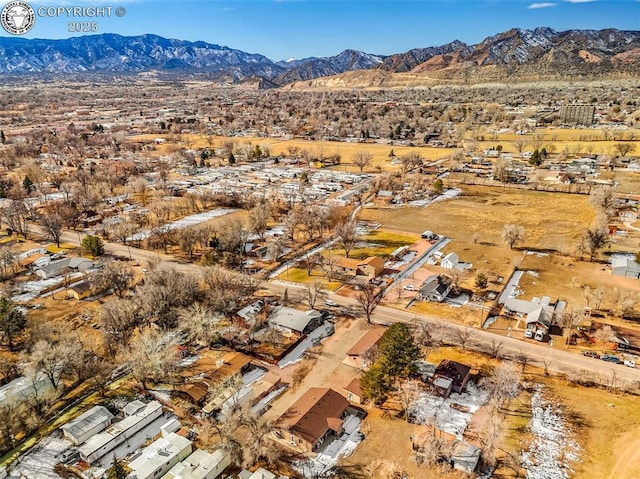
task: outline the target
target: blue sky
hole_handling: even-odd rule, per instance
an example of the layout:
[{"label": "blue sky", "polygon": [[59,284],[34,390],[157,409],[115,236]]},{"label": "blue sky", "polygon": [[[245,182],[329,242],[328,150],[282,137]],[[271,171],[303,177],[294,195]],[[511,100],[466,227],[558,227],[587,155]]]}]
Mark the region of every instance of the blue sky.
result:
[{"label": "blue sky", "polygon": [[[420,0],[404,1],[370,0],[366,1],[342,0],[313,1],[309,0],[116,0],[112,2],[77,0],[32,0],[31,3],[36,11],[39,6],[92,5],[100,4],[126,8],[126,16],[96,19],[76,18],[80,21],[97,20],[100,34],[106,32],[127,35],[152,33],[167,37],[215,43],[254,53],[261,53],[275,60],[313,56],[331,56],[349,47],[371,53],[388,54],[405,51],[412,48],[443,44],[458,39],[470,44],[476,43],[488,36],[514,27],[529,28],[548,26],[558,30],[577,28],[614,28],[632,30],[640,30],[640,0],[607,0]],[[34,28],[25,38],[68,38],[68,17],[53,18],[38,17]]]}]

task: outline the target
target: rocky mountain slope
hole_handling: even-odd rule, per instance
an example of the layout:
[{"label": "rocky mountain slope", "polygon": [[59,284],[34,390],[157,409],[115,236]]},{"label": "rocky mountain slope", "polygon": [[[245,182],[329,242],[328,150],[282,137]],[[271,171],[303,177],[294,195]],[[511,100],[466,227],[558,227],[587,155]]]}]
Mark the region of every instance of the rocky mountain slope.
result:
[{"label": "rocky mountain slope", "polygon": [[224,83],[252,82],[265,88],[294,84],[304,87],[338,85],[342,87],[379,87],[447,81],[470,83],[493,81],[516,81],[600,78],[605,77],[640,77],[640,32],[614,30],[572,30],[561,32],[543,27],[532,30],[514,29],[487,38],[473,46],[456,40],[445,45],[414,49],[385,57],[348,49],[335,56],[275,62],[259,54],[252,54],[213,44],[168,39],[153,35],[131,37],[109,34],[75,37],[64,40],[29,40],[17,37],[0,37],[0,75],[21,75],[100,74],[119,75],[149,72],[175,76],[202,76]]}]

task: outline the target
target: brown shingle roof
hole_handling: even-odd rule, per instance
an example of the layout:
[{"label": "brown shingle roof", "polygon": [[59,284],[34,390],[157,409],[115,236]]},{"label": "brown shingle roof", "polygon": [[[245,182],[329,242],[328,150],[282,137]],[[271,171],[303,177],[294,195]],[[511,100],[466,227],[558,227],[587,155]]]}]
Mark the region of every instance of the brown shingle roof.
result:
[{"label": "brown shingle roof", "polygon": [[365,264],[370,265],[377,269],[383,269],[384,267],[385,261],[384,259],[377,256],[371,256],[362,261],[359,262],[359,264]]},{"label": "brown shingle roof", "polygon": [[346,386],[345,387],[345,391],[353,393],[360,397],[362,397],[363,396],[360,384],[360,379],[356,377]]},{"label": "brown shingle roof", "polygon": [[378,344],[380,342],[381,338],[385,331],[385,328],[373,328],[368,331],[347,353],[348,356],[359,356],[363,354],[373,346]]},{"label": "brown shingle roof", "polygon": [[340,418],[349,406],[349,402],[337,392],[329,388],[311,388],[296,401],[281,417],[281,423],[313,445],[330,429],[337,432],[341,424]]}]

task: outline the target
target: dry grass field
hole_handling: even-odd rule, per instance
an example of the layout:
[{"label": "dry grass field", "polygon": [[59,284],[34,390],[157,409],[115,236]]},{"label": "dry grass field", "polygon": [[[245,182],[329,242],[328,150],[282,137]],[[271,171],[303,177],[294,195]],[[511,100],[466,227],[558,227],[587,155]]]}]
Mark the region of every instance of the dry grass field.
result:
[{"label": "dry grass field", "polygon": [[327,156],[337,154],[341,154],[341,164],[334,168],[343,171],[356,172],[360,170],[351,163],[352,158],[357,152],[366,151],[372,155],[372,160],[370,164],[365,170],[370,172],[377,171],[379,166],[383,171],[395,171],[399,169],[399,165],[392,164],[389,155],[392,149],[397,157],[413,153],[417,153],[427,160],[435,160],[447,157],[451,154],[451,149],[418,146],[414,147],[368,143],[354,143],[323,141],[316,141],[299,139],[222,137],[216,136],[210,138],[199,134],[185,134],[181,135],[139,135],[131,138],[132,141],[151,142],[156,138],[165,138],[168,142],[156,146],[155,156],[166,155],[176,146],[175,140],[183,147],[198,149],[209,147],[211,143],[214,148],[222,146],[224,142],[233,141],[239,147],[246,145],[268,146],[272,155],[289,155],[289,148],[296,148],[300,150],[307,150],[310,154]]},{"label": "dry grass field", "polygon": [[[515,224],[523,226],[526,230],[526,239],[517,247],[530,249],[563,251],[575,247],[585,228],[589,226],[595,217],[589,203],[588,197],[584,196],[511,189],[498,187],[469,186],[463,188],[463,194],[457,199],[436,203],[424,208],[415,208],[411,207],[394,209],[368,208],[361,210],[360,219],[378,221],[386,227],[416,233],[429,229],[439,234],[443,234],[455,240],[459,246],[470,247],[474,244],[480,244],[477,248],[502,245],[501,235],[504,224]],[[477,243],[472,242],[477,234]]]}]

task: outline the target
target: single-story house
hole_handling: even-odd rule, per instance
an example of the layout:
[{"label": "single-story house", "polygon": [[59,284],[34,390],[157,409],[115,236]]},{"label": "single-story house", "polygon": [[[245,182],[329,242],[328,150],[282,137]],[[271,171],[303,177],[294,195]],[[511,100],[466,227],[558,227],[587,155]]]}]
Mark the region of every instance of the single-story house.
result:
[{"label": "single-story house", "polygon": [[311,388],[300,397],[279,419],[281,430],[278,434],[287,441],[288,445],[297,450],[305,452],[313,452],[327,439],[331,436],[341,436],[343,421],[347,414],[350,404],[346,398],[337,392],[329,388]]},{"label": "single-story house", "polygon": [[161,479],[216,479],[222,476],[223,471],[231,464],[231,456],[225,451],[218,449],[212,453],[206,451],[201,449],[197,449],[185,459],[173,466]]},{"label": "single-story house", "polygon": [[428,301],[443,302],[451,290],[453,286],[452,282],[447,280],[443,276],[433,275],[426,279],[420,287],[419,294],[419,299]]},{"label": "single-story house", "polygon": [[362,261],[358,264],[358,268],[360,272],[360,274],[368,277],[373,278],[381,274],[384,270],[385,261],[381,258],[376,256],[371,256]]},{"label": "single-story house", "polygon": [[201,407],[205,404],[209,391],[209,387],[207,383],[201,380],[196,380],[181,384],[175,387],[174,394],[179,397],[197,406]]},{"label": "single-story house", "polygon": [[470,372],[471,368],[469,366],[450,360],[443,360],[438,366],[435,371],[432,380],[432,384],[437,391],[445,397],[447,397],[453,392],[461,393],[464,389],[471,376]]},{"label": "single-story house", "polygon": [[629,277],[637,279],[640,279],[640,264],[639,264],[630,258],[622,256],[612,257],[611,263],[612,265],[612,274],[618,276]]},{"label": "single-story house", "polygon": [[67,288],[66,293],[67,298],[73,298],[77,300],[81,300],[89,297],[92,293],[93,289],[93,285],[88,281],[81,281]]},{"label": "single-story house", "polygon": [[91,437],[107,428],[110,424],[114,416],[104,406],[94,406],[77,418],[63,425],[61,429],[65,437],[71,440],[74,444],[78,445],[84,442]]},{"label": "single-story house", "polygon": [[459,262],[458,254],[452,252],[452,253],[447,254],[441,261],[441,267],[448,269],[455,269]]},{"label": "single-story house", "polygon": [[369,365],[371,352],[372,348],[377,348],[386,329],[378,327],[370,329],[347,353],[346,363],[351,366],[363,369],[366,369]]},{"label": "single-story house", "polygon": [[93,265],[93,261],[85,258],[72,257],[61,259],[56,261],[52,261],[34,272],[43,279],[47,279],[62,275],[68,272],[83,272],[94,266]]},{"label": "single-story house", "polygon": [[340,274],[344,276],[354,276],[358,275],[359,271],[360,260],[352,258],[338,257],[337,265],[336,263],[335,267],[335,271]]},{"label": "single-story house", "polygon": [[318,311],[314,310],[303,311],[292,308],[282,306],[278,306],[272,312],[268,319],[268,322],[270,326],[278,329],[286,334],[299,336],[307,334],[317,328],[323,321],[324,315]]},{"label": "single-story house", "polygon": [[345,276],[365,276],[371,279],[381,274],[384,271],[385,259],[375,256],[371,256],[363,260],[343,257],[339,257],[335,270],[337,272]]},{"label": "single-story house", "polygon": [[186,438],[175,433],[171,433],[161,437],[143,449],[140,454],[128,464],[131,471],[128,478],[132,479],[153,479],[164,476],[171,468],[191,455],[192,449],[192,443]]},{"label": "single-story house", "polygon": [[360,384],[360,379],[356,377],[346,386],[345,385],[344,390],[345,396],[349,402],[357,404],[362,404],[364,399]]},{"label": "single-story house", "polygon": [[551,321],[554,313],[553,312],[554,308],[550,306],[539,306],[538,308],[528,313],[526,317],[526,321],[527,329],[531,329],[535,331],[541,331],[545,334],[548,334],[551,325]]}]

